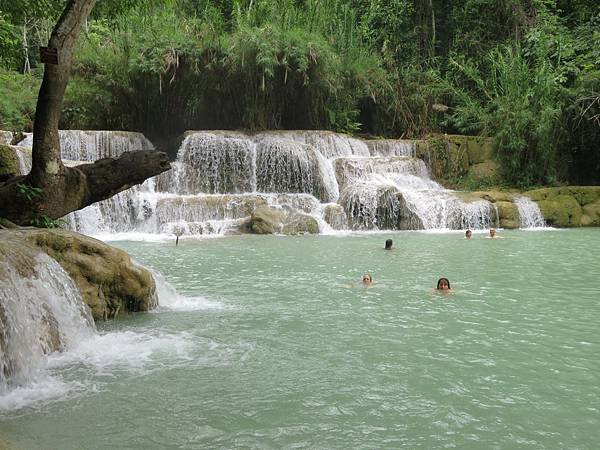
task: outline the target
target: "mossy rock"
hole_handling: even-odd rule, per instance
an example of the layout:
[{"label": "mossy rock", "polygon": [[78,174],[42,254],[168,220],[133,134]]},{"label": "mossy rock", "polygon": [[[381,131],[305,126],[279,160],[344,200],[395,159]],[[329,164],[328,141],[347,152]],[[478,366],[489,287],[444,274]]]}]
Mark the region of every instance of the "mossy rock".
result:
[{"label": "mossy rock", "polygon": [[576,227],[581,225],[581,219],[583,212],[581,207],[575,198],[570,195],[558,195],[542,200],[537,201],[543,216],[547,223],[552,226],[563,227]]},{"label": "mossy rock", "polygon": [[492,203],[501,202],[511,202],[514,196],[514,192],[508,192],[502,191],[490,190],[488,191],[475,191],[469,194],[472,196],[475,196],[488,201]]},{"label": "mossy rock", "polygon": [[311,216],[304,214],[292,214],[286,221],[283,227],[281,232],[287,235],[310,234],[319,234],[319,227],[317,222],[315,218]]},{"label": "mossy rock", "polygon": [[37,246],[58,262],[69,274],[80,291],[86,304],[91,308],[93,317],[97,320],[121,316],[129,312],[150,310],[157,306],[154,278],[147,270],[133,263],[127,253],[95,239],[66,230],[47,230],[33,229],[28,231],[19,231],[27,241]]},{"label": "mossy rock", "polygon": [[284,215],[281,210],[265,206],[260,206],[252,212],[249,225],[250,232],[257,234],[272,234],[281,231]]},{"label": "mossy rock", "polygon": [[513,203],[508,201],[499,201],[495,203],[495,205],[498,211],[498,215],[500,227],[504,228],[511,229],[519,228],[519,215],[517,206]]},{"label": "mossy rock", "polygon": [[492,160],[493,156],[493,142],[491,138],[474,136],[469,136],[467,140],[467,145],[469,161],[469,164],[472,165],[480,164]]},{"label": "mossy rock", "polygon": [[600,186],[569,186],[565,187],[554,187],[538,189],[526,192],[524,193],[534,201],[546,200],[550,200],[557,196],[562,195],[571,196],[582,206],[592,203],[600,199]]},{"label": "mossy rock", "polygon": [[500,168],[498,163],[492,160],[489,160],[484,162],[478,163],[473,165],[469,168],[468,175],[473,181],[481,183],[484,182],[488,183],[488,185],[492,184],[497,184],[500,180]]},{"label": "mossy rock", "polygon": [[415,141],[417,156],[424,160],[430,169],[432,176],[436,179],[456,178],[465,175],[469,168],[469,160],[466,136],[451,136],[454,138],[450,140],[448,135],[432,135],[425,140]]},{"label": "mossy rock", "polygon": [[0,181],[6,180],[15,176],[20,175],[19,162],[16,153],[13,148],[7,145],[0,144]]},{"label": "mossy rock", "polygon": [[600,199],[592,203],[586,204],[583,208],[583,214],[581,220],[581,225],[586,226],[600,226]]}]

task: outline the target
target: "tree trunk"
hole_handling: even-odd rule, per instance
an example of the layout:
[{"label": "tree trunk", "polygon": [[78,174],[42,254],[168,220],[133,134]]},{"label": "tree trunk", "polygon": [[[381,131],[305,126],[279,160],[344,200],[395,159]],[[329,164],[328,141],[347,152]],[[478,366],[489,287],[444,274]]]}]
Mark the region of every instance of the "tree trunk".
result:
[{"label": "tree trunk", "polygon": [[[66,87],[69,79],[73,50],[81,29],[97,0],[70,0],[51,34],[48,47],[57,51],[58,63],[46,63],[43,80],[38,97],[35,116],[31,172],[25,177],[10,180],[0,187],[0,215],[19,224],[29,224],[33,218],[44,216],[55,219],[68,213],[109,197],[170,168],[166,155],[158,152],[137,152],[109,161],[104,160],[75,168],[67,168],[62,164],[58,127]],[[30,187],[42,189],[41,194],[33,197],[26,195]]]}]

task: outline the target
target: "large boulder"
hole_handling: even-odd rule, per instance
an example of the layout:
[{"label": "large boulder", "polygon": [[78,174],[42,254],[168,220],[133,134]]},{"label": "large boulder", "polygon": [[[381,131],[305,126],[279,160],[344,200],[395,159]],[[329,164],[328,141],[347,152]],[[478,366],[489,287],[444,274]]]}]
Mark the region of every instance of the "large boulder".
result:
[{"label": "large boulder", "polygon": [[279,232],[282,227],[283,217],[283,213],[281,210],[265,206],[260,206],[252,212],[249,225],[250,232],[257,234],[271,234]]},{"label": "large boulder", "polygon": [[300,213],[296,213],[290,215],[285,221],[282,228],[282,234],[288,235],[311,234],[319,234],[319,227],[315,218],[309,215]]},{"label": "large boulder", "polygon": [[513,203],[509,201],[499,201],[495,203],[496,208],[497,208],[500,227],[508,229],[512,229],[519,228],[519,214],[517,206]]},{"label": "large boulder", "polygon": [[56,229],[21,229],[15,230],[0,230],[0,240],[9,235],[29,246],[34,245],[56,260],[71,277],[80,291],[85,302],[91,309],[93,317],[97,320],[117,317],[133,311],[147,311],[157,306],[157,299],[153,277],[147,270],[135,264],[127,253],[95,239],[71,231]]},{"label": "large boulder", "polygon": [[272,234],[279,233],[288,235],[307,234],[319,234],[319,227],[316,219],[308,214],[302,213],[296,210],[266,206],[260,206],[253,211],[249,220],[245,225],[245,228],[248,232],[256,234]]},{"label": "large boulder", "polygon": [[583,213],[582,209],[574,197],[567,195],[557,195],[550,198],[543,200],[537,202],[544,218],[549,225],[560,227],[571,227],[580,226]]}]

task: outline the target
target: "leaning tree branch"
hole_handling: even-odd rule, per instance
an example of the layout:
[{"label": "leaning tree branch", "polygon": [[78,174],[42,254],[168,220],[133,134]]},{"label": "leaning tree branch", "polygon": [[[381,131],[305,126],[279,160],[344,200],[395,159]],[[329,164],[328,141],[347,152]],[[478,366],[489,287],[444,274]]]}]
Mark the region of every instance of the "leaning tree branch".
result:
[{"label": "leaning tree branch", "polygon": [[76,166],[86,177],[86,182],[88,193],[86,200],[91,204],[110,197],[135,185],[143,183],[149,177],[166,171],[171,168],[167,155],[161,152],[149,151],[136,151],[122,154],[118,159],[110,158],[101,159],[92,164],[87,164]]},{"label": "leaning tree branch", "polygon": [[30,225],[35,218],[39,218],[42,214],[50,219],[57,219],[67,214],[108,198],[135,185],[140,184],[146,179],[171,169],[167,154],[162,152],[150,151],[138,151],[123,154],[117,158],[108,158],[99,160],[94,163],[64,168],[63,178],[69,189],[62,194],[60,202],[49,202],[48,199],[54,197],[56,193],[43,191],[40,195],[30,199],[23,191],[23,186],[29,187],[27,178],[23,176],[15,177],[0,185],[0,216],[20,225]]}]

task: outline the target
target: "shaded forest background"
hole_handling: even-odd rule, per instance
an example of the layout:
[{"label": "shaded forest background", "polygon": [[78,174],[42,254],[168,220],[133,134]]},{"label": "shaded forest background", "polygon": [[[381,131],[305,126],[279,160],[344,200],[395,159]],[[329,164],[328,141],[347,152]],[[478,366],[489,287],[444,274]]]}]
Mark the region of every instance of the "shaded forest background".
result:
[{"label": "shaded forest background", "polygon": [[[80,38],[62,117],[61,128],[136,130],[159,142],[178,135],[188,129],[327,129],[347,133],[398,138],[419,138],[432,133],[460,133],[490,136],[506,182],[518,186],[567,182],[575,184],[600,184],[600,3],[596,0],[215,0],[125,1],[108,3],[99,1]],[[39,60],[39,47],[45,45],[65,2],[57,0],[0,0],[0,129],[30,131],[43,68]]]}]

